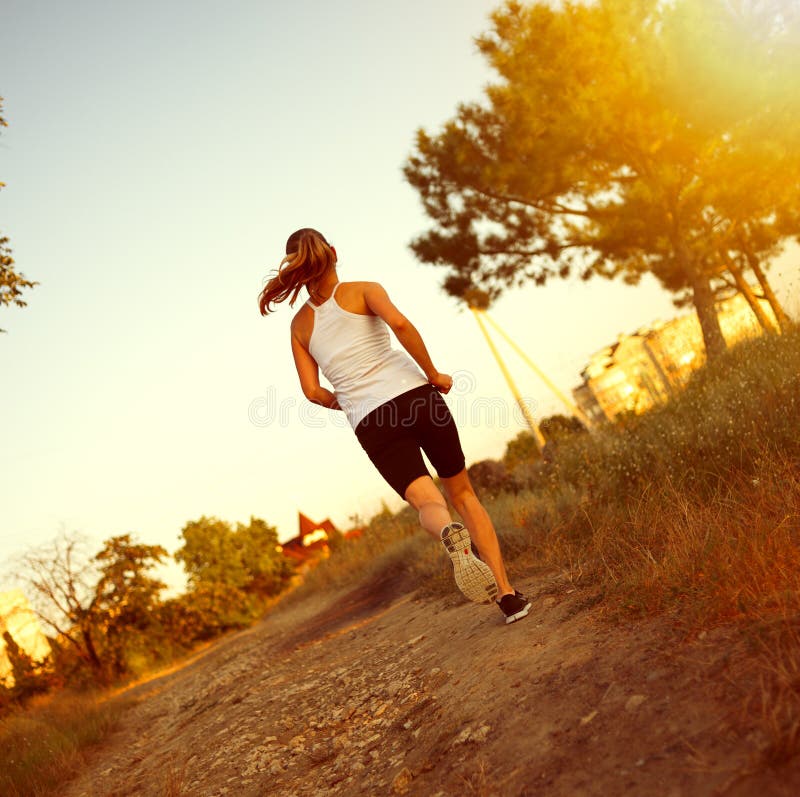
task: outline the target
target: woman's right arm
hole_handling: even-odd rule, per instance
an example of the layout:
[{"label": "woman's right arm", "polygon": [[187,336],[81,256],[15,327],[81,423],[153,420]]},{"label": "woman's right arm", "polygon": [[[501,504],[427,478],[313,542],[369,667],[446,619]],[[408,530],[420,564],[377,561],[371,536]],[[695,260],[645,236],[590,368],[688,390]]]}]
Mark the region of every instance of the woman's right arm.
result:
[{"label": "woman's right arm", "polygon": [[317,364],[302,342],[297,330],[297,325],[293,319],[291,330],[291,345],[297,371],[303,392],[307,399],[311,402],[333,410],[341,410],[336,395],[319,384],[319,369]]},{"label": "woman's right arm", "polygon": [[385,289],[378,283],[371,282],[366,284],[364,291],[364,298],[369,309],[383,320],[391,328],[398,340],[423,371],[428,381],[443,393],[447,393],[452,385],[452,379],[449,375],[439,372],[435,367],[420,334],[414,326],[398,309],[391,301]]}]

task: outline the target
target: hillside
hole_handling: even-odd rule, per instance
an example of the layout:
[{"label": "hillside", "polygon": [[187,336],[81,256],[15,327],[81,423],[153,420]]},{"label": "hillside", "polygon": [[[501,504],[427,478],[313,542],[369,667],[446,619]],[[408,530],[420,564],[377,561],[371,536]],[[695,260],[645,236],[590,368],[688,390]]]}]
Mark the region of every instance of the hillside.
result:
[{"label": "hillside", "polygon": [[528,620],[505,627],[496,608],[466,604],[455,590],[448,598],[422,599],[408,592],[403,577],[379,577],[349,592],[328,593],[275,611],[257,626],[219,642],[178,669],[127,692],[136,702],[124,716],[122,727],[94,752],[81,778],[63,788],[66,797],[141,795],[376,795],[595,795],[792,795],[800,793],[800,766],[795,762],[774,770],[765,767],[759,754],[769,743],[757,722],[758,706],[745,704],[743,694],[752,692],[754,672],[741,635],[719,628],[692,640],[680,636],[668,614],[645,620],[614,621],[605,614],[595,588],[581,587],[547,574],[517,581],[535,600]]}]

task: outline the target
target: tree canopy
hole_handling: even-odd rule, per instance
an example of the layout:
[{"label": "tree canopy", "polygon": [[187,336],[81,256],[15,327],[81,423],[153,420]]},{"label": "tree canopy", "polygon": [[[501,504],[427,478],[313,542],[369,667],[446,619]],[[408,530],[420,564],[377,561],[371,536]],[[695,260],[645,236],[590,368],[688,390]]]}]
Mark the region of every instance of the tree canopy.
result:
[{"label": "tree canopy", "polygon": [[175,559],[183,564],[192,587],[198,587],[204,584],[215,584],[262,594],[273,594],[278,592],[290,574],[291,567],[279,548],[276,529],[260,519],[252,517],[248,525],[238,524],[235,529],[228,522],[203,516],[199,520],[187,522],[182,531],[183,545],[175,554]]},{"label": "tree canopy", "polygon": [[79,535],[65,533],[50,543],[31,550],[21,557],[19,571],[40,617],[56,634],[56,643],[68,644],[77,660],[87,665],[98,681],[105,682],[128,669],[128,650],[146,631],[153,621],[152,612],[157,606],[163,583],[149,575],[151,568],[160,563],[167,554],[165,548],[140,544],[128,534],[110,538],[96,555],[88,556],[85,541]]},{"label": "tree canopy", "polygon": [[[485,306],[509,286],[571,275],[619,277],[633,283],[649,272],[678,297],[688,296],[696,307],[710,357],[725,348],[714,308],[715,291],[723,272],[775,256],[786,237],[798,235],[798,88],[795,80],[800,20],[796,2],[782,3],[780,15],[771,3],[681,0],[599,0],[593,3],[507,3],[491,15],[491,29],[476,42],[496,74],[482,102],[463,104],[436,135],[419,129],[415,149],[404,167],[406,179],[418,191],[433,226],[411,243],[419,260],[447,268],[444,290],[476,306]],[[754,77],[746,67],[759,66]]]}]

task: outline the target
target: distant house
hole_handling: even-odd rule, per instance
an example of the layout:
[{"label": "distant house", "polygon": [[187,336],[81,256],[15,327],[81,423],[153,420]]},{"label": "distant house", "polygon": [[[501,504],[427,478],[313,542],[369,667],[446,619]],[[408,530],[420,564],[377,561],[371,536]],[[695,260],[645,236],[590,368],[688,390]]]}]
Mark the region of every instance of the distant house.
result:
[{"label": "distant house", "polygon": [[301,512],[298,512],[299,532],[297,536],[283,543],[282,547],[284,555],[294,560],[299,564],[303,564],[321,558],[326,558],[330,552],[329,541],[336,535],[340,534],[329,518],[317,524]]},{"label": "distant house", "polygon": [[24,594],[19,588],[10,591],[0,592],[0,682],[6,686],[13,686],[12,664],[7,653],[6,633],[10,635],[16,645],[35,661],[42,661],[50,655],[51,649],[37,617]]},{"label": "distant house", "polygon": [[330,555],[330,543],[338,538],[353,539],[361,536],[363,532],[361,528],[352,529],[344,533],[337,529],[329,518],[317,523],[301,512],[298,512],[298,518],[299,532],[297,536],[281,544],[284,555],[295,561],[298,565],[312,562]]}]

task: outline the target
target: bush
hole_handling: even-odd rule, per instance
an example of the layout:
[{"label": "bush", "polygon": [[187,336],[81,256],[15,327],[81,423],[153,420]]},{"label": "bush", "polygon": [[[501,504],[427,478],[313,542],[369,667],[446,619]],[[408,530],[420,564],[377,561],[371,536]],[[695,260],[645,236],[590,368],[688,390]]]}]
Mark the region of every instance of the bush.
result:
[{"label": "bush", "polygon": [[121,714],[127,704],[118,700],[103,702],[96,695],[88,693],[80,694],[64,692],[50,698],[41,698],[24,711],[15,709],[0,718],[0,793],[6,797],[26,797],[43,794],[60,785],[80,770],[84,763],[84,752],[87,747],[100,741],[117,725]]}]

